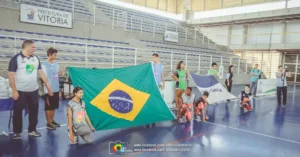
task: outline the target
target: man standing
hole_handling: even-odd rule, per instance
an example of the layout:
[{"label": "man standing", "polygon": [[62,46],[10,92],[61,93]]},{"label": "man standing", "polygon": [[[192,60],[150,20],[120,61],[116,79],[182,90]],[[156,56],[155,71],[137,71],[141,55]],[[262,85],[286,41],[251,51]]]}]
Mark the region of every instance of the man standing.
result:
[{"label": "man standing", "polygon": [[47,88],[44,87],[45,95],[45,111],[47,123],[46,127],[51,130],[55,130],[57,126],[58,127],[61,127],[59,126],[61,125],[54,121],[55,110],[58,109],[59,105],[59,77],[61,74],[59,71],[59,66],[57,62],[56,63],[57,50],[53,48],[49,48],[47,52],[48,60],[43,63],[42,68],[46,75],[52,88],[53,96],[48,95],[48,91]]},{"label": "man standing", "polygon": [[[159,55],[156,53],[155,52],[152,56],[153,62],[152,61],[154,75],[156,82],[157,85],[159,89],[162,96],[164,96],[163,94],[163,90],[165,86],[164,75],[163,71],[164,67],[159,61]],[[151,127],[150,125],[146,125],[146,127]],[[156,125],[154,124],[156,123],[152,123],[152,126]]]},{"label": "man standing", "polygon": [[152,56],[153,60],[153,68],[156,81],[157,84],[159,88],[161,93],[165,86],[164,76],[163,69],[164,71],[164,67],[159,61],[159,55],[156,53],[155,52]]},{"label": "man standing", "polygon": [[219,73],[218,75],[219,72],[217,68],[217,64],[216,63],[212,63],[212,67],[211,68],[208,72],[208,75],[212,75],[215,76],[215,77],[218,81],[219,77]]},{"label": "man standing", "polygon": [[38,122],[38,111],[39,105],[38,92],[38,88],[37,73],[39,73],[49,92],[48,94],[51,96],[52,92],[50,85],[46,76],[41,69],[40,61],[38,57],[34,55],[35,47],[34,42],[30,40],[25,40],[22,45],[22,51],[11,59],[9,63],[8,71],[8,75],[10,83],[12,90],[12,96],[14,100],[13,115],[13,125],[14,139],[21,139],[22,125],[22,112],[25,107],[28,106],[29,116],[29,123],[28,132],[29,136],[39,137],[42,135],[36,131],[36,127]]},{"label": "man standing", "polygon": [[287,84],[286,77],[291,77],[291,76],[290,72],[285,70],[285,69],[284,70],[282,66],[280,66],[278,67],[279,71],[277,73],[276,71],[277,82],[276,80],[277,88],[277,99],[278,105],[281,105],[281,93],[283,96],[283,105],[285,106],[287,102]]},{"label": "man standing", "polygon": [[252,68],[251,75],[251,87],[250,92],[253,93],[253,96],[256,97],[257,87],[257,82],[260,77],[261,73],[261,72],[258,68],[258,64],[255,64],[255,66],[253,70]]}]

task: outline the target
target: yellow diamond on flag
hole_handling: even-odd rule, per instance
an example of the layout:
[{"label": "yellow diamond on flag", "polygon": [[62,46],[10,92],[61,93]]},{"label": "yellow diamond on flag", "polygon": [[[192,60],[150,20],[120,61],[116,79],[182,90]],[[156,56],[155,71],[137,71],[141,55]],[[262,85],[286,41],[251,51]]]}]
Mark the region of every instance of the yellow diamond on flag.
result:
[{"label": "yellow diamond on flag", "polygon": [[116,79],[115,79],[107,85],[91,102],[91,104],[95,106],[104,112],[110,115],[115,117],[120,118],[131,121],[133,121],[139,113],[150,96],[150,94],[137,90],[127,85]]}]

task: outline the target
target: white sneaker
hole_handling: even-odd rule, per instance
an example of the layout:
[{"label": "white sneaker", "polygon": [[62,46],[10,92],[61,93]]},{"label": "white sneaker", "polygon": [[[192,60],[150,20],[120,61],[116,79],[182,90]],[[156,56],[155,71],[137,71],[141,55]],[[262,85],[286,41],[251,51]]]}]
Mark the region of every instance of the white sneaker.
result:
[{"label": "white sneaker", "polygon": [[33,131],[27,134],[30,136],[39,137],[41,137],[41,134],[40,133],[36,131]]}]

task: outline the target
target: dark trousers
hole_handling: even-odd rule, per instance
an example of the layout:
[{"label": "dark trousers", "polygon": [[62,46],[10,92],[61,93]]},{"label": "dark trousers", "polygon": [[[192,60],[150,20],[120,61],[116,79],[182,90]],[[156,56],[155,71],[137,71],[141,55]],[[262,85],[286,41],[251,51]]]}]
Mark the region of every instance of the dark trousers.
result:
[{"label": "dark trousers", "polygon": [[250,92],[253,93],[253,96],[256,97],[257,87],[257,82],[251,82],[250,88]]},{"label": "dark trousers", "polygon": [[18,100],[14,101],[13,114],[13,132],[16,133],[21,133],[22,131],[22,112],[25,107],[29,108],[28,109],[29,123],[28,132],[36,131],[36,127],[38,122],[38,110],[39,106],[38,93],[38,89],[37,91],[31,92],[25,92],[17,91],[19,92],[19,96]]},{"label": "dark trousers", "polygon": [[232,87],[232,83],[231,81],[228,87],[228,83],[226,79],[225,84],[227,88],[228,92],[231,92]]},{"label": "dark trousers", "polygon": [[286,105],[287,99],[287,87],[286,86],[284,87],[277,87],[277,98],[278,104],[281,104],[281,95],[283,95],[283,104]]}]

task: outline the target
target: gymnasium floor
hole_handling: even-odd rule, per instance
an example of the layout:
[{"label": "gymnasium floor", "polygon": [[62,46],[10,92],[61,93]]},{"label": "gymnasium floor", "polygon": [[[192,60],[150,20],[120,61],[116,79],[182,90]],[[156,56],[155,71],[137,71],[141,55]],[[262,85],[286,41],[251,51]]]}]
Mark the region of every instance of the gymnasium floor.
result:
[{"label": "gymnasium floor", "polygon": [[[122,156],[120,155],[109,155],[109,142],[114,142],[118,140],[122,142],[127,142],[129,148],[136,144],[188,144],[185,150],[191,149],[187,152],[146,152],[123,155],[123,157],[194,157],[198,156],[213,157],[299,157],[300,151],[300,102],[300,86],[289,86],[288,103],[286,107],[277,107],[276,99],[274,96],[257,98],[252,104],[254,109],[252,112],[240,112],[239,105],[235,100],[229,103],[221,103],[209,106],[207,111],[210,118],[207,123],[200,122],[195,120],[190,124],[178,124],[171,121],[157,123],[153,128],[146,128],[143,126],[134,128],[99,131],[93,134],[94,142],[92,145],[84,145],[81,140],[79,145],[69,145],[66,125],[63,126],[54,131],[50,131],[44,128],[46,123],[43,108],[43,102],[41,102],[38,127],[43,136],[39,138],[29,138],[25,130],[22,135],[22,140],[11,140],[9,136],[4,135],[0,135],[0,156],[9,157],[81,157],[85,156],[90,157]],[[66,109],[67,101],[62,101],[61,106],[57,112],[55,119],[62,124],[66,124]],[[8,118],[9,112],[0,112],[0,131],[7,131]],[[233,94],[237,95],[244,86],[234,86]],[[24,118],[23,128],[27,129],[27,123],[28,116]],[[153,145],[149,148],[155,148],[155,145]],[[157,147],[158,150],[163,147]]]}]

